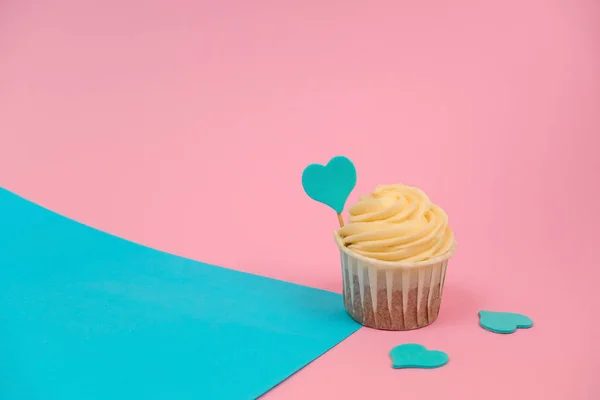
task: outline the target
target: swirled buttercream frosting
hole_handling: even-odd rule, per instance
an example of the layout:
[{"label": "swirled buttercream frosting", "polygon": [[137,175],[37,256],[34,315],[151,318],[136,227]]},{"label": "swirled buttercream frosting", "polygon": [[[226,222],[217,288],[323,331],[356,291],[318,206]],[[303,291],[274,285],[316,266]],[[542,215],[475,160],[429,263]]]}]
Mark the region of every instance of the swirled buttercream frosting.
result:
[{"label": "swirled buttercream frosting", "polygon": [[398,184],[378,186],[370,195],[362,196],[356,204],[349,209],[349,219],[347,224],[338,230],[339,236],[347,248],[365,257],[385,261],[419,262],[438,257],[451,250],[455,243],[454,235],[448,224],[448,217],[440,207],[432,203],[426,194],[418,188]]}]

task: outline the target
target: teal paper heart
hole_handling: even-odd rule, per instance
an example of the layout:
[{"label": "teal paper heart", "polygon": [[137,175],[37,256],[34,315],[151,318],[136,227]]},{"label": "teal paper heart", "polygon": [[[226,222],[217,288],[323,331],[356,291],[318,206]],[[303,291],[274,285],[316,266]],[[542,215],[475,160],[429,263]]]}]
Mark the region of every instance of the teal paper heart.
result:
[{"label": "teal paper heart", "polygon": [[339,214],[343,211],[346,201],[356,184],[356,170],[354,164],[347,158],[342,156],[338,156],[331,159],[325,166],[318,164],[311,164],[304,169],[302,176],[302,183],[304,190],[309,197],[332,208]]},{"label": "teal paper heart", "polygon": [[514,332],[518,329],[525,329],[533,326],[533,321],[527,316],[520,314],[505,312],[479,311],[480,326],[489,331],[496,333],[509,334]]},{"label": "teal paper heart", "polygon": [[424,346],[417,344],[405,344],[394,347],[391,351],[390,354],[392,361],[392,367],[396,369],[405,368],[415,368],[430,369],[440,367],[448,363],[449,359],[448,355],[444,352],[435,350],[427,350]]}]

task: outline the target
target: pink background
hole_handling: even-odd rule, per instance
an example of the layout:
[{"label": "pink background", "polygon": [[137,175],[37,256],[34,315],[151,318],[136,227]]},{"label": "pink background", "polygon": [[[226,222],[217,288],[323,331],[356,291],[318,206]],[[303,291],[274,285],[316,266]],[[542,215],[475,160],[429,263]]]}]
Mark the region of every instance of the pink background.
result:
[{"label": "pink background", "polygon": [[[598,299],[598,242],[600,179],[600,2],[595,0],[423,1],[254,0],[177,1],[0,0],[0,185],[56,211],[114,234],[186,257],[340,292],[339,257],[331,236],[337,222],[333,211],[306,198],[299,182],[303,166],[343,153],[356,162],[360,181],[350,201],[380,183],[401,182],[420,186],[449,213],[460,247],[450,266],[441,317],[431,328],[407,333],[388,333],[363,329],[264,397],[268,399],[387,398],[416,395],[420,398],[493,399],[600,399]],[[414,341],[449,352],[451,364],[433,371],[392,371],[387,354],[394,345]],[[477,328],[477,311],[481,309],[523,312],[536,320],[535,328],[504,337]]]}]

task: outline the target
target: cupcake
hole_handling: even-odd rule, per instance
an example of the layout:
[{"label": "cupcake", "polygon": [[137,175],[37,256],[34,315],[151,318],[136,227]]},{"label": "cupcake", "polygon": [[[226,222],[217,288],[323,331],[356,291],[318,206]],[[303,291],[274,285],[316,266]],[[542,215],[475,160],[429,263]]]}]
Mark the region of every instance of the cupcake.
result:
[{"label": "cupcake", "polygon": [[303,171],[302,181],[305,192],[313,199],[327,205],[336,211],[340,227],[334,234],[341,256],[344,306],[351,317],[364,326],[385,330],[410,330],[428,326],[438,318],[448,261],[456,250],[456,242],[445,212],[438,206],[432,203],[424,192],[416,188],[399,184],[378,186],[370,195],[360,197],[359,201],[348,210],[349,218],[345,225],[342,215],[346,200],[356,184],[356,171],[353,163],[345,157],[340,156],[332,158],[327,165],[311,164]]},{"label": "cupcake", "polygon": [[427,326],[436,320],[439,312],[447,265],[456,248],[456,243],[444,211],[430,201],[426,194],[417,188],[401,185],[383,185],[377,187],[371,195],[361,197],[359,201],[349,209],[349,222],[335,232],[335,240],[340,250],[342,267],[344,304],[347,311],[357,322],[369,327],[386,330],[409,330]]}]

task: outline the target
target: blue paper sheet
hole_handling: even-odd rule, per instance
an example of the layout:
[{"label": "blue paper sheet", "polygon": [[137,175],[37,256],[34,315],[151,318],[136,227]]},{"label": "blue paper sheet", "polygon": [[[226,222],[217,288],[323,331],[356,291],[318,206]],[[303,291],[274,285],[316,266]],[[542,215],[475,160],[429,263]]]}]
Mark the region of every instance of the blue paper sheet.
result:
[{"label": "blue paper sheet", "polygon": [[168,400],[255,399],[343,340],[360,327],[345,314],[340,294],[333,293],[213,266],[164,253],[114,237],[60,216],[0,188],[0,399],[71,400],[134,400],[163,399]]}]

